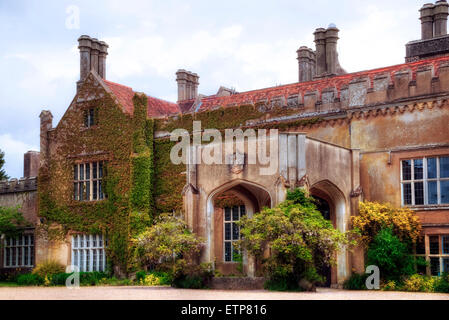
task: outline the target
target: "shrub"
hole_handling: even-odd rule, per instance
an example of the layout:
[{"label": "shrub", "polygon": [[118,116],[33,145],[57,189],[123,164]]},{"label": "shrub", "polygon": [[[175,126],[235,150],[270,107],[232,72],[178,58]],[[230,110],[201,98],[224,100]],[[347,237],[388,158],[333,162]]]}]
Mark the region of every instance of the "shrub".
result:
[{"label": "shrub", "polygon": [[170,285],[172,280],[169,274],[161,272],[153,272],[148,274],[144,274],[144,277],[140,276],[138,281],[137,281],[140,285],[151,286]]},{"label": "shrub", "polygon": [[368,265],[373,265],[378,266],[381,272],[381,278],[387,280],[397,280],[401,278],[401,276],[414,274],[415,262],[412,255],[410,255],[408,246],[400,241],[399,238],[394,235],[392,229],[382,229],[370,245],[367,252],[367,261]]},{"label": "shrub", "polygon": [[393,280],[390,280],[382,284],[381,285],[381,290],[386,291],[395,291],[399,289],[400,288],[397,282]]},{"label": "shrub", "polygon": [[[263,263],[267,280],[267,287],[285,290],[300,290],[300,282],[305,280],[314,285],[322,280],[317,271],[323,267],[334,264],[335,252],[339,250],[343,244],[348,244],[347,235],[340,232],[334,228],[331,222],[326,220],[313,204],[313,200],[305,195],[304,191],[298,189],[288,193],[286,201],[271,209],[266,208],[251,218],[245,217],[240,221],[242,239],[239,245]],[[269,247],[271,251],[271,256],[265,260],[264,253]]]},{"label": "shrub", "polygon": [[199,254],[201,246],[201,240],[189,230],[184,220],[169,214],[163,214],[157,219],[155,224],[148,228],[134,240],[136,247],[135,257],[141,265],[151,269],[158,268],[165,268],[172,269],[177,259],[182,259],[193,260]]},{"label": "shrub", "polygon": [[17,279],[17,283],[22,286],[36,286],[41,285],[44,283],[44,279],[38,275],[37,274],[33,274],[29,273],[31,274],[25,274],[19,275]]},{"label": "shrub", "polygon": [[396,236],[402,241],[415,243],[419,238],[421,230],[421,225],[415,212],[407,208],[395,208],[389,204],[382,204],[375,202],[361,202],[359,208],[359,215],[351,218],[354,229],[360,233],[362,241],[368,246],[380,231],[381,230],[387,228],[391,228]]},{"label": "shrub", "polygon": [[173,274],[173,278],[171,283],[173,287],[179,288],[194,289],[201,289],[208,288],[211,280],[214,274],[210,264],[204,263],[199,265],[189,264],[184,260],[179,260],[175,263]]},{"label": "shrub", "polygon": [[38,275],[43,278],[48,277],[49,277],[55,274],[63,273],[65,272],[65,268],[63,265],[56,261],[55,261],[50,260],[43,263],[37,265],[34,269],[32,273]]},{"label": "shrub", "polygon": [[437,280],[435,278],[427,276],[417,275],[419,274],[415,274],[405,279],[404,282],[402,289],[405,291],[416,292],[434,292],[434,287]]},{"label": "shrub", "polygon": [[349,290],[366,290],[366,280],[368,276],[368,274],[363,274],[353,273],[349,279],[344,282],[343,287],[344,289]]},{"label": "shrub", "polygon": [[449,274],[445,273],[444,273],[436,280],[434,286],[434,290],[435,292],[444,293],[449,293]]}]

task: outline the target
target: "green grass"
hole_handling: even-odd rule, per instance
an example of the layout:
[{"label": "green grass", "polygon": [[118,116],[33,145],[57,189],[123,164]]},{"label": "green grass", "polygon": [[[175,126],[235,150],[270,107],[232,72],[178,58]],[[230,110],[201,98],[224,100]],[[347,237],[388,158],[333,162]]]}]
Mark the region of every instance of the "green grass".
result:
[{"label": "green grass", "polygon": [[0,287],[19,287],[19,285],[17,283],[13,282],[0,282]]}]

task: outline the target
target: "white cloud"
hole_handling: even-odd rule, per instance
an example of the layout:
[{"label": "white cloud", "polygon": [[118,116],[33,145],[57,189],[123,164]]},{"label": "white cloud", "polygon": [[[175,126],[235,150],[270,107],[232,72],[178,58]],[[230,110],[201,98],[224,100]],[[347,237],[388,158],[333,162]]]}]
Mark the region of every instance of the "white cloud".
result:
[{"label": "white cloud", "polygon": [[36,151],[40,149],[38,147],[16,139],[10,134],[2,134],[0,137],[0,149],[5,152],[5,169],[8,175],[13,178],[18,178],[22,177],[23,173],[23,155],[28,151],[32,150]]}]

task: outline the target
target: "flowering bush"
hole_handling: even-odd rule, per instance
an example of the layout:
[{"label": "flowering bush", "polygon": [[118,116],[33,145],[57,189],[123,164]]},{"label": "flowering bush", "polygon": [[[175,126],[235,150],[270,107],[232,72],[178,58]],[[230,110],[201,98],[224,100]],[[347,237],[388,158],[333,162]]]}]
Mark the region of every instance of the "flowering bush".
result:
[{"label": "flowering bush", "polygon": [[[302,190],[298,189],[288,193],[288,200],[271,209],[264,209],[261,213],[255,214],[252,218],[244,217],[241,222],[241,231],[242,239],[239,246],[245,249],[263,263],[267,277],[267,286],[275,290],[297,290],[301,281],[306,280],[313,284],[322,280],[317,271],[322,267],[333,264],[335,253],[345,244],[349,244],[346,235],[335,229],[330,221],[325,220],[313,203],[313,199],[306,196]],[[264,259],[264,253],[269,247],[272,253],[268,259]]]},{"label": "flowering bush", "polygon": [[359,215],[352,217],[352,222],[354,229],[360,233],[362,242],[368,245],[380,231],[381,229],[390,228],[392,229],[394,234],[402,241],[416,243],[420,235],[421,229],[421,225],[415,212],[407,208],[395,208],[389,204],[382,204],[375,202],[360,202]]},{"label": "flowering bush", "polygon": [[402,289],[405,291],[416,292],[434,292],[434,288],[437,281],[437,278],[415,274],[408,278],[404,280],[404,285],[403,283]]}]

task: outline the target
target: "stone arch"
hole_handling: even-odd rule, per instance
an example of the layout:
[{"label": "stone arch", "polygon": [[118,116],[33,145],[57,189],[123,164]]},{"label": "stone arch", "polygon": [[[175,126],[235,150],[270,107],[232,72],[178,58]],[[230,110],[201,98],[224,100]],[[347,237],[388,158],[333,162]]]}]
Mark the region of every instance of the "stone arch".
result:
[{"label": "stone arch", "polygon": [[[331,208],[331,220],[333,223],[335,228],[342,232],[346,232],[348,229],[349,206],[346,198],[341,190],[332,182],[328,180],[323,180],[312,185],[310,189],[310,193],[312,196],[316,196],[323,199],[328,202]],[[350,274],[349,269],[348,254],[346,248],[342,248],[340,252],[337,255],[337,265],[332,272],[332,286],[341,286]]]},{"label": "stone arch", "polygon": [[[273,198],[269,191],[264,187],[256,183],[241,179],[235,179],[224,184],[218,187],[211,192],[207,198],[206,207],[206,237],[205,260],[214,263],[218,259],[219,263],[225,263],[219,259],[221,258],[216,256],[217,246],[221,246],[217,239],[221,238],[217,234],[221,230],[215,230],[216,223],[215,219],[216,212],[215,201],[217,197],[226,192],[233,191],[237,197],[241,199],[247,209],[247,214],[250,218],[255,213],[259,212],[265,206],[271,207],[273,204]],[[254,259],[245,255],[243,261],[245,270],[248,276],[254,276],[255,272],[255,268]]]}]

